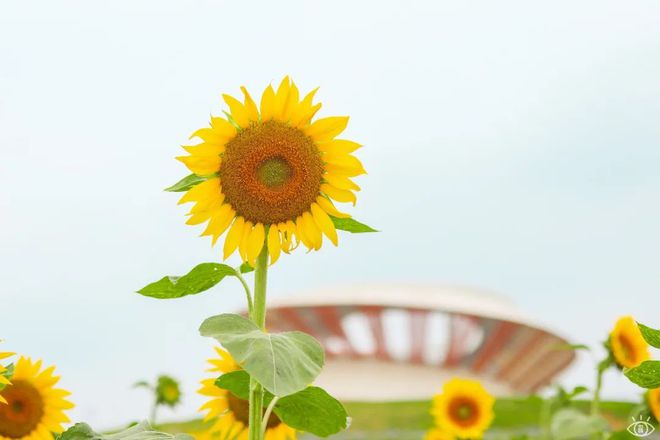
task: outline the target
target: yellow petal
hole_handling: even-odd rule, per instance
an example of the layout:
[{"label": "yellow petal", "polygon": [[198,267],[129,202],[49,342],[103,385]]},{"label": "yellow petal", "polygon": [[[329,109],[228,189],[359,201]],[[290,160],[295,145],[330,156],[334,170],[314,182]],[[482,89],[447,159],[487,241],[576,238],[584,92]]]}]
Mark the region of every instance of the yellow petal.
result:
[{"label": "yellow petal", "polygon": [[339,218],[350,218],[351,215],[338,211],[332,202],[323,196],[319,196],[316,201],[323,210],[330,215]]},{"label": "yellow petal", "polygon": [[273,224],[269,226],[268,237],[268,249],[271,261],[271,265],[275,263],[279,258],[282,245],[280,241],[280,236],[278,226]]},{"label": "yellow petal", "polygon": [[221,193],[220,188],[220,180],[218,177],[214,177],[196,185],[186,192],[183,197],[179,200],[178,204],[181,204],[194,201],[196,202],[214,197],[218,197]]},{"label": "yellow petal", "polygon": [[296,220],[295,224],[296,226],[296,234],[300,239],[303,244],[309,249],[313,249],[314,245],[313,241],[307,236],[304,227],[302,216],[299,216]]},{"label": "yellow petal", "polygon": [[239,246],[239,253],[243,261],[248,261],[248,250],[249,238],[251,234],[252,230],[254,226],[251,221],[247,221],[244,225],[241,240]]},{"label": "yellow petal", "polygon": [[195,174],[203,176],[215,173],[219,171],[221,162],[220,156],[180,156],[175,158],[183,163],[184,163],[189,170]]},{"label": "yellow petal", "polygon": [[214,131],[224,138],[228,140],[234,137],[237,133],[236,127],[224,118],[220,117],[211,117],[211,125]]},{"label": "yellow petal", "polygon": [[291,113],[290,120],[290,124],[295,127],[307,125],[313,116],[320,108],[321,104],[313,105],[313,99],[315,95],[319,88],[317,87],[305,96],[295,110]]},{"label": "yellow petal", "polygon": [[239,245],[242,237],[244,224],[245,224],[243,217],[238,217],[234,222],[229,230],[229,231],[225,240],[223,251],[225,260],[234,252]]},{"label": "yellow petal", "polygon": [[348,140],[338,139],[334,139],[327,142],[319,143],[318,147],[320,151],[333,155],[350,154],[363,146],[359,143]]},{"label": "yellow petal", "polygon": [[248,260],[252,266],[256,259],[260,254],[265,243],[265,229],[263,223],[257,223],[254,227],[249,236],[247,246],[247,254]]},{"label": "yellow petal", "polygon": [[244,105],[249,121],[258,121],[259,117],[259,113],[256,105],[254,101],[244,86],[240,87],[244,95]]},{"label": "yellow petal", "polygon": [[5,385],[6,385],[10,384],[10,382],[5,376],[1,375],[0,376],[0,384]]},{"label": "yellow petal", "polygon": [[354,168],[326,163],[325,170],[330,173],[348,176],[351,177],[356,177],[367,173],[361,166],[358,168]]},{"label": "yellow petal", "polygon": [[322,184],[320,188],[321,191],[333,199],[339,202],[352,203],[354,206],[356,203],[356,197],[351,191],[347,190],[342,190],[334,187],[328,184]]},{"label": "yellow petal", "polygon": [[245,128],[249,126],[249,120],[248,113],[244,105],[239,101],[235,98],[229,95],[223,94],[223,98],[227,105],[229,106],[232,119],[242,128]]},{"label": "yellow petal", "polygon": [[337,155],[331,154],[327,154],[323,156],[323,161],[330,164],[349,169],[364,170],[363,166],[359,159],[349,154],[341,154]]},{"label": "yellow petal", "polygon": [[290,90],[283,108],[282,113],[282,119],[285,121],[289,121],[293,113],[295,113],[299,105],[299,91],[295,83],[291,82]]},{"label": "yellow petal", "polygon": [[281,82],[277,90],[275,97],[275,106],[273,116],[274,119],[282,121],[284,113],[287,104],[290,88],[290,80],[287,75]]},{"label": "yellow petal", "polygon": [[360,191],[360,187],[352,181],[349,177],[336,174],[327,173],[323,177],[328,183],[335,187],[339,189]]},{"label": "yellow petal", "polygon": [[349,116],[340,116],[336,117],[328,117],[317,120],[305,129],[306,134],[314,139],[315,141],[320,142],[332,140],[333,138],[343,132],[347,125],[349,120]]},{"label": "yellow petal", "polygon": [[235,212],[229,204],[225,204],[211,213],[211,219],[202,235],[203,236],[212,235],[212,246],[214,246],[219,238],[229,226],[234,218]]},{"label": "yellow petal", "polygon": [[317,226],[310,212],[305,212],[302,216],[303,226],[306,234],[313,244],[314,249],[317,250],[321,248],[322,242],[322,236],[321,232]]},{"label": "yellow petal", "polygon": [[219,130],[213,127],[211,128],[203,128],[196,131],[189,138],[197,137],[201,139],[206,143],[210,144],[219,145],[223,145],[236,134],[235,127],[233,133],[227,133],[223,130]]},{"label": "yellow petal", "polygon": [[2,397],[4,396],[0,395],[0,403],[5,404],[7,404],[7,401]]},{"label": "yellow petal", "polygon": [[5,359],[14,355],[16,354],[12,352],[0,352],[0,359]]},{"label": "yellow petal", "polygon": [[217,156],[224,152],[224,144],[212,144],[204,142],[199,144],[191,146],[182,146],[189,154],[196,156]]},{"label": "yellow petal", "polygon": [[314,203],[311,206],[311,212],[314,220],[319,229],[330,239],[332,243],[336,246],[338,245],[338,239],[336,229],[333,222],[322,208],[318,204]]},{"label": "yellow petal", "polygon": [[272,86],[270,84],[264,91],[262,95],[260,107],[261,117],[262,123],[272,119],[275,111],[275,93]]}]

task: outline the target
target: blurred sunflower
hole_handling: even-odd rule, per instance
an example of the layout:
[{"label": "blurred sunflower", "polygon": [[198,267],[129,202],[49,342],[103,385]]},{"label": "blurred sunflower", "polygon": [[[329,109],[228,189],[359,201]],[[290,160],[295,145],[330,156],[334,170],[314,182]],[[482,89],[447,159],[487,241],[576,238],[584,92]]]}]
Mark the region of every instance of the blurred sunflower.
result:
[{"label": "blurred sunflower", "polygon": [[424,440],[454,440],[455,438],[454,436],[439,428],[433,428],[428,430],[425,435]]},{"label": "blurred sunflower", "polygon": [[270,84],[264,91],[258,107],[245,87],[241,87],[244,98],[243,102],[229,95],[222,95],[230,111],[225,118],[212,116],[210,127],[198,130],[191,136],[202,140],[198,145],[183,147],[190,155],[177,158],[196,175],[207,179],[188,190],[179,203],[194,202],[187,223],[193,225],[209,222],[202,235],[211,236],[213,245],[227,231],[223,251],[225,260],[237,250],[243,260],[253,265],[264,245],[268,248],[272,264],[279,258],[281,250],[288,253],[301,241],[307,249],[320,250],[324,235],[336,246],[339,239],[331,217],[346,218],[350,216],[337,210],[333,202],[356,202],[355,191],[361,190],[351,179],[366,173],[360,161],[351,154],[361,146],[353,141],[335,138],[347,127],[349,117],[328,117],[311,121],[322,105],[313,101],[317,88],[301,98],[295,83],[285,76],[276,91]]},{"label": "blurred sunflower", "polygon": [[[4,365],[0,364],[0,391],[5,387],[10,384],[10,380],[7,376],[9,372]],[[14,355],[14,353],[8,352],[0,352],[0,360],[5,359]],[[7,402],[0,393],[0,404],[6,404]]]},{"label": "blurred sunflower", "polygon": [[438,426],[454,437],[476,439],[481,438],[490,425],[494,417],[493,408],[495,400],[478,381],[454,378],[445,383],[441,394],[434,396],[431,413],[434,417]]},{"label": "blurred sunflower", "polygon": [[180,402],[181,394],[179,384],[173,377],[162,375],[158,377],[155,391],[156,393],[156,403],[160,405],[166,405],[172,407],[176,406]]},{"label": "blurred sunflower", "polygon": [[614,328],[610,334],[608,346],[615,361],[619,367],[633,368],[650,358],[650,354],[648,344],[644,339],[635,320],[630,316],[624,316],[617,321]]},{"label": "blurred sunflower", "polygon": [[[237,397],[228,391],[214,386],[217,376],[201,381],[202,387],[197,391],[203,395],[211,398],[200,408],[200,412],[206,412],[204,421],[216,420],[208,433],[217,434],[222,439],[227,438],[241,440],[247,440],[248,436],[249,412],[249,405],[248,401]],[[264,440],[293,440],[297,438],[296,431],[282,422],[273,412],[268,419]],[[222,374],[241,369],[228,352],[216,347],[218,358],[208,360],[212,367],[206,371]]]},{"label": "blurred sunflower", "polygon": [[42,370],[42,360],[34,362],[29,358],[21,357],[16,363],[11,384],[5,387],[0,393],[8,404],[0,406],[0,440],[50,440],[54,438],[53,433],[59,433],[63,431],[62,424],[70,421],[63,411],[74,407],[71,403],[64,398],[71,393],[54,387],[60,378],[53,375],[55,367],[52,366]]},{"label": "blurred sunflower", "polygon": [[651,412],[657,423],[660,423],[660,387],[655,389],[649,390],[646,394],[646,400]]}]

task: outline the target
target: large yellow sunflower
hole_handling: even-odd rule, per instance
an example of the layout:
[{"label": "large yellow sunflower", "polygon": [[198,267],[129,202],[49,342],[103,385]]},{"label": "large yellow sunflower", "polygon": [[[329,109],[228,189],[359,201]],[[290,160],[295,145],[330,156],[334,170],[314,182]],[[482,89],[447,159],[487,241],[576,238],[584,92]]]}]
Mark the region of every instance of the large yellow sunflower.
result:
[{"label": "large yellow sunflower", "polygon": [[52,366],[42,370],[42,360],[34,362],[30,358],[20,357],[16,364],[10,385],[6,386],[0,393],[8,405],[0,405],[0,440],[53,440],[53,433],[59,433],[63,431],[62,424],[70,421],[63,411],[74,407],[66,398],[70,393],[55,387],[60,378],[53,375],[55,367]]},{"label": "large yellow sunflower", "polygon": [[646,399],[651,412],[655,418],[656,422],[660,423],[660,387],[655,389],[649,390],[646,394]]},{"label": "large yellow sunflower", "polygon": [[624,316],[617,321],[610,335],[609,342],[610,349],[616,363],[621,367],[632,368],[637,366],[650,358],[650,354],[648,344],[644,339],[635,320],[630,316]]},{"label": "large yellow sunflower", "polygon": [[434,396],[431,413],[434,417],[437,425],[448,433],[458,438],[475,439],[481,438],[490,425],[494,417],[493,407],[495,400],[478,381],[454,378],[444,384],[442,393]]},{"label": "large yellow sunflower", "polygon": [[[10,380],[5,376],[7,369],[4,365],[0,364],[0,388],[4,388],[6,386],[10,384]],[[14,353],[8,352],[0,352],[0,360],[5,359],[14,355]],[[0,393],[0,404],[6,404],[7,402]]]},{"label": "large yellow sunflower", "polygon": [[333,202],[356,202],[355,191],[361,190],[351,179],[366,172],[361,163],[352,153],[361,146],[353,141],[335,138],[347,127],[349,117],[328,117],[311,121],[322,105],[313,101],[316,89],[301,98],[298,87],[286,76],[276,90],[270,85],[264,90],[259,107],[245,88],[241,87],[244,97],[242,102],[230,95],[222,95],[230,110],[226,118],[212,117],[210,127],[197,130],[192,136],[202,141],[197,145],[183,147],[190,155],[177,158],[195,174],[207,179],[188,190],[179,203],[194,202],[187,223],[193,225],[209,222],[202,235],[211,236],[213,244],[227,231],[223,251],[225,260],[238,250],[242,260],[254,264],[264,245],[268,248],[272,264],[279,258],[281,250],[288,253],[300,242],[309,250],[320,250],[324,235],[337,246],[337,233],[331,217],[346,218],[350,216],[337,210]]},{"label": "large yellow sunflower", "polygon": [[[221,439],[245,440],[248,438],[249,406],[248,401],[236,397],[228,391],[214,385],[217,376],[201,381],[202,386],[198,392],[203,395],[212,398],[200,408],[200,412],[206,412],[204,421],[215,420],[208,433],[218,434]],[[296,431],[282,422],[273,412],[268,419],[264,440],[293,440],[297,438]],[[228,352],[216,347],[218,358],[208,360],[212,367],[206,371],[222,374],[241,369]]]}]

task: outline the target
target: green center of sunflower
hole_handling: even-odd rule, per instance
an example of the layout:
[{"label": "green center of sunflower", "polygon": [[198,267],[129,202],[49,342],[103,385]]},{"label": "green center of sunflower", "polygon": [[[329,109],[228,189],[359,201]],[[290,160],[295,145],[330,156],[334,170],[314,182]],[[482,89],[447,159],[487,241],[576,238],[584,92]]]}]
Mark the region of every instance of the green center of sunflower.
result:
[{"label": "green center of sunflower", "polygon": [[292,169],[286,160],[281,157],[274,157],[265,160],[257,169],[257,178],[266,186],[270,188],[275,188],[285,184],[285,183],[289,181],[292,175]]},{"label": "green center of sunflower", "polygon": [[237,214],[254,223],[272,224],[294,220],[308,210],[319,194],[324,168],[320,153],[313,140],[300,130],[278,121],[269,121],[264,123],[258,123],[242,130],[230,141],[226,144],[219,173],[225,200],[235,209]]},{"label": "green center of sunflower", "polygon": [[462,427],[467,427],[472,426],[479,416],[478,407],[472,398],[458,397],[451,401],[449,408],[449,414],[453,422]]},{"label": "green center of sunflower", "polygon": [[[229,408],[236,420],[242,422],[245,426],[249,426],[249,401],[237,397],[230,393],[228,393],[227,398]],[[267,428],[274,428],[282,423],[278,416],[273,411],[269,417],[267,424]]]},{"label": "green center of sunflower", "polygon": [[40,393],[31,383],[21,380],[17,380],[6,386],[0,393],[7,401],[6,405],[0,404],[0,437],[6,437],[16,439],[24,437],[31,433],[39,424],[44,414],[44,404],[43,399]]}]

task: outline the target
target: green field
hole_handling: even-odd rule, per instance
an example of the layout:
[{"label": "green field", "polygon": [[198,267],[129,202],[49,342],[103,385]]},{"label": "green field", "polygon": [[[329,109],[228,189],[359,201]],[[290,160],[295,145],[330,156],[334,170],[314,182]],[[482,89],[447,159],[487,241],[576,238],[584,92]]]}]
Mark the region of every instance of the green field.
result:
[{"label": "green field", "polygon": [[[429,413],[430,401],[407,401],[405,402],[371,403],[344,403],[353,421],[349,429],[330,438],[348,440],[422,440],[425,431],[433,424]],[[538,433],[540,417],[544,401],[537,397],[524,399],[498,399],[495,406],[496,417],[486,438],[495,439],[509,439],[517,434]],[[625,429],[636,405],[632,403],[622,402],[603,402],[601,406],[603,415],[615,429]],[[186,422],[162,424],[159,429],[172,433],[197,431],[204,428],[200,419]],[[575,401],[574,406],[585,411],[590,403],[584,401]],[[307,440],[316,439],[314,436],[305,435],[298,438]]]}]

